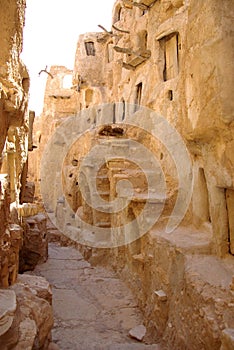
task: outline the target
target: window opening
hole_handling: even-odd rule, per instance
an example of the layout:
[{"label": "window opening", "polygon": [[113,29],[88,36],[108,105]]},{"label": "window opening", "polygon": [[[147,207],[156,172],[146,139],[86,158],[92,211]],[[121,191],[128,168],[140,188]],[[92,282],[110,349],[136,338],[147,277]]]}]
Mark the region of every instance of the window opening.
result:
[{"label": "window opening", "polygon": [[87,56],[95,56],[95,49],[94,42],[92,41],[87,41],[89,42],[85,42],[85,47]]}]

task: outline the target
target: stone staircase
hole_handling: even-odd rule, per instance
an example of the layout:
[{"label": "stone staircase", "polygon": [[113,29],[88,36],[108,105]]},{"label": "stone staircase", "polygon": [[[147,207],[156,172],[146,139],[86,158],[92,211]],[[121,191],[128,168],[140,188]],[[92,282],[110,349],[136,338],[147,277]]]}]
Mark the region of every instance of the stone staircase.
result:
[{"label": "stone staircase", "polygon": [[[139,227],[143,227],[146,220],[150,221],[156,217],[163,207],[166,198],[162,190],[163,186],[163,179],[156,161],[153,157],[146,157],[144,152],[148,151],[138,143],[126,138],[102,137],[99,142],[81,162],[80,172],[85,180],[81,185],[81,190],[90,203],[83,203],[83,213],[84,217],[90,216],[90,208],[92,208],[92,225],[97,228],[93,234],[96,240],[105,239],[109,240],[111,234],[110,230],[98,234],[98,228],[110,229],[116,227],[126,224],[126,220],[129,221],[126,205],[128,203],[135,217]],[[145,206],[146,216],[139,215]],[[124,214],[125,215],[121,215],[121,207]],[[120,234],[125,234],[124,232],[120,230]],[[162,184],[161,188],[158,184]]]}]

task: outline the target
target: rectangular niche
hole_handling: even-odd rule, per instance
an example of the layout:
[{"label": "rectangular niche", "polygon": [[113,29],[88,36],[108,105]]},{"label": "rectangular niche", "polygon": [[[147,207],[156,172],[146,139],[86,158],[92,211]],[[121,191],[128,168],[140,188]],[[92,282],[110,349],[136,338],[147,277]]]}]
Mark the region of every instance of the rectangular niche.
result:
[{"label": "rectangular niche", "polygon": [[94,42],[92,41],[89,41],[85,42],[85,47],[87,56],[95,56],[95,49]]},{"label": "rectangular niche", "polygon": [[89,89],[88,88],[85,92],[85,100],[86,108],[88,108],[92,102],[93,98],[93,90]]},{"label": "rectangular niche", "polygon": [[140,83],[136,85],[135,96],[135,102],[134,100],[135,106],[135,111],[137,111],[138,110],[140,105],[141,105],[142,93],[143,85],[141,81]]},{"label": "rectangular niche", "polygon": [[114,44],[111,42],[112,43],[108,43],[107,48],[107,62],[109,63],[113,61],[114,55],[114,49],[113,51]]},{"label": "rectangular niche", "polygon": [[171,34],[166,36],[160,39],[160,45],[163,51],[164,55],[164,64],[163,77],[164,81],[166,81],[174,78],[178,75],[179,71],[179,56],[181,48],[180,38],[179,33],[173,33]]}]

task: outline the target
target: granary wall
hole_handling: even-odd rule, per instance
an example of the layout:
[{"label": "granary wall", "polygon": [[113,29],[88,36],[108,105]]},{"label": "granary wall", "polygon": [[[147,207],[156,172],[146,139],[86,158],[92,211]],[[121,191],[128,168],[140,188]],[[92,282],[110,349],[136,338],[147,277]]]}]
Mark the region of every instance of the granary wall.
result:
[{"label": "granary wall", "polygon": [[1,98],[0,102],[1,106],[0,117],[1,121],[0,126],[1,137],[0,146],[1,160],[0,164],[1,180],[1,226],[0,230],[1,244],[0,250],[1,260],[1,272],[0,285],[6,287],[16,281],[18,269],[19,250],[22,237],[22,229],[18,226],[11,226],[17,222],[11,222],[10,213],[10,204],[15,202],[14,206],[17,207],[20,203],[20,195],[21,187],[25,184],[22,178],[27,166],[28,143],[29,115],[27,105],[28,101],[29,77],[26,68],[20,59],[20,55],[22,48],[22,33],[24,22],[25,1],[3,1],[1,5],[1,19],[2,26],[0,61],[1,67],[0,74]]},{"label": "granary wall", "polygon": [[[228,208],[232,206],[233,194],[233,157],[231,153],[233,134],[233,122],[232,101],[230,94],[232,84],[231,73],[233,58],[232,42],[233,38],[230,22],[233,17],[233,10],[231,4],[222,5],[213,1],[197,3],[190,1],[152,1],[145,7],[146,2],[117,1],[113,10],[113,26],[108,38],[108,33],[102,33],[105,38],[100,47],[100,34],[89,33],[81,36],[78,42],[74,74],[86,77],[79,87],[78,98],[82,109],[96,104],[110,102],[139,103],[151,109],[165,118],[180,132],[189,150],[193,163],[195,189],[191,203],[192,223],[198,228],[206,222],[208,227],[212,225],[214,250],[221,256],[234,248],[230,242],[233,230]],[[86,57],[85,44],[92,41],[94,49],[93,55]],[[112,79],[108,79],[104,72],[108,73],[112,69]],[[218,210],[216,205],[217,199],[220,205]]]},{"label": "granary wall", "polygon": [[[134,291],[144,312],[148,329],[156,339],[163,339],[170,349],[221,349],[228,349],[227,344],[232,342],[233,316],[233,253],[234,235],[233,210],[234,204],[233,151],[232,77],[233,65],[233,36],[231,22],[233,18],[233,6],[231,2],[183,0],[159,1],[141,0],[137,1],[117,0],[113,9],[113,25],[110,32],[103,28],[103,33],[87,33],[79,37],[73,74],[73,86],[76,102],[70,104],[77,118],[86,114],[89,131],[72,146],[65,160],[62,174],[65,198],[74,211],[84,220],[94,227],[105,228],[123,227],[129,220],[137,218],[147,199],[147,191],[145,179],[131,163],[134,153],[129,145],[129,139],[133,139],[152,151],[161,163],[167,187],[165,208],[160,219],[144,236],[132,242],[110,249],[104,249],[81,247],[85,255],[94,263],[111,265],[127,281]],[[108,147],[123,149],[125,160],[106,161],[97,177],[97,187],[103,199],[110,201],[118,197],[116,186],[119,179],[126,179],[132,182],[135,196],[129,207],[118,215],[108,215],[93,208],[81,196],[78,173],[85,155],[95,145],[101,145],[103,154],[109,152]],[[168,218],[172,215],[178,193],[183,193],[186,200],[186,163],[181,155],[185,146],[188,151],[193,176],[191,201],[180,225],[170,234],[165,229]],[[155,135],[166,123],[159,125],[157,115],[161,117],[177,130],[181,138],[176,164],[170,144],[170,134],[164,142],[153,141],[149,133],[127,125],[129,121],[140,120],[140,125]],[[72,222],[72,218],[66,216],[65,202],[59,198],[57,212],[58,225]],[[96,193],[92,193],[92,161],[86,164],[89,174],[85,179],[85,188],[88,195],[95,197]],[[141,223],[137,221],[130,234],[140,231]],[[45,113],[53,115],[54,111],[48,104]],[[103,106],[107,103],[112,103],[112,110]],[[146,165],[146,175],[150,173],[150,166]],[[141,110],[136,104],[148,108]],[[148,196],[152,202],[157,198]],[[49,90],[51,85],[47,85],[46,95]],[[102,118],[108,112],[108,119]],[[47,84],[52,84],[49,76]]]},{"label": "granary wall", "polygon": [[[32,130],[34,118],[34,112],[28,110],[29,75],[26,67],[20,59],[20,55],[22,50],[24,21],[26,0],[0,0],[0,16],[1,20],[0,33],[0,170],[0,345],[1,349],[33,348],[35,344],[46,349],[48,347],[53,320],[51,301],[52,294],[49,285],[44,279],[25,275],[21,277],[18,273],[22,266],[22,249],[26,250],[25,229],[31,242],[34,235],[33,245],[26,255],[25,262],[34,255],[34,262],[42,237],[46,246],[46,227],[41,228],[40,222],[46,223],[45,215],[35,217],[36,223],[27,221],[32,212],[37,213],[37,207],[32,203],[34,194],[33,184],[27,182],[28,158],[28,152],[33,150]],[[44,246],[45,256],[48,250]],[[43,297],[38,296],[42,291]],[[37,242],[34,241],[37,234]],[[40,310],[44,309],[44,315]]]}]

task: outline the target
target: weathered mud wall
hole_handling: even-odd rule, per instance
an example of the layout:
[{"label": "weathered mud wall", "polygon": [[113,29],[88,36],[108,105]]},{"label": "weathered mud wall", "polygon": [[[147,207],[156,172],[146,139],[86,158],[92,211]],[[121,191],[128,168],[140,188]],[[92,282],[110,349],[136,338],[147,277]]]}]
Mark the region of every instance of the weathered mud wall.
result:
[{"label": "weathered mud wall", "polygon": [[[42,278],[37,279],[31,276],[18,276],[20,250],[27,245],[24,232],[23,216],[29,216],[31,209],[24,206],[26,201],[33,202],[33,193],[29,196],[27,180],[28,152],[33,149],[32,130],[34,114],[28,111],[29,76],[26,68],[20,58],[22,48],[24,19],[26,0],[1,0],[0,9],[1,26],[0,31],[0,154],[0,345],[0,349],[39,348],[47,348],[50,340],[50,333],[53,323],[53,319],[51,303],[52,294],[48,283]],[[35,244],[34,250],[38,249]]]},{"label": "weathered mud wall", "polygon": [[[1,95],[1,113],[0,117],[1,123],[1,142],[0,146],[1,160],[1,223],[0,235],[1,239],[0,254],[2,258],[1,265],[1,271],[4,276],[0,281],[0,285],[6,287],[16,281],[18,270],[18,260],[22,231],[19,226],[16,229],[18,238],[14,237],[15,234],[10,225],[10,203],[15,202],[15,206],[19,205],[20,190],[22,185],[21,176],[27,164],[28,142],[28,111],[27,106],[28,100],[29,78],[26,68],[20,59],[20,54],[22,50],[22,33],[24,22],[25,1],[3,1],[1,4],[1,15],[2,21],[1,34],[0,73]],[[17,219],[11,221],[17,225]]]},{"label": "weathered mud wall", "polygon": [[[163,170],[167,187],[165,206],[159,221],[141,238],[116,248],[104,249],[82,247],[85,256],[95,263],[112,265],[133,289],[145,314],[147,327],[152,336],[163,341],[169,349],[218,349],[233,346],[234,311],[233,288],[233,238],[234,177],[233,168],[233,102],[231,97],[233,62],[233,35],[231,23],[234,9],[231,2],[182,0],[160,1],[141,0],[137,1],[117,0],[113,10],[113,25],[110,32],[84,34],[78,39],[73,76],[73,89],[76,102],[69,105],[80,118],[79,138],[83,124],[89,131],[71,147],[61,170],[64,189],[63,197],[53,198],[58,207],[54,209],[55,220],[61,229],[74,223],[75,213],[94,228],[86,235],[94,247],[100,229],[123,227],[130,221],[137,218],[148,198],[154,203],[157,198],[147,195],[145,176],[152,171],[147,163],[142,173],[130,163],[138,149],[133,150],[130,143],[131,139],[143,144],[155,154]],[[179,192],[183,192],[186,166],[182,158],[175,164],[168,145],[171,135],[162,143],[152,140],[151,136],[162,126],[157,124],[156,114],[162,116],[181,136],[181,151],[186,145],[192,165],[193,189],[190,205],[179,227],[170,234],[165,229]],[[134,195],[127,209],[118,214],[109,214],[95,208],[82,198],[79,173],[87,152],[95,146],[100,146],[102,151],[86,162],[87,174],[83,187],[93,203],[97,194],[92,188],[94,162],[104,155],[104,161],[96,179],[97,191],[107,203],[118,198],[116,186],[120,179],[130,180],[133,186]],[[150,136],[141,130],[124,125],[129,121],[129,116],[141,121],[142,129],[152,130]],[[110,149],[122,150],[123,159],[105,159]],[[55,114],[56,106],[46,102],[46,114]],[[44,169],[48,173],[57,169],[53,159]],[[52,81],[49,76],[45,96],[53,90]],[[142,228],[139,221],[130,231],[133,235]],[[112,109],[96,107],[107,102],[113,102]],[[73,216],[66,213],[66,202],[74,210]],[[78,242],[85,231],[81,224],[79,228]],[[142,109],[133,105],[142,105],[149,109],[141,115]],[[179,169],[182,174],[182,181],[177,180]],[[106,111],[107,118],[102,118]]]},{"label": "weathered mud wall", "polygon": [[43,114],[40,117],[36,116],[34,123],[34,152],[29,154],[29,161],[28,176],[29,180],[35,182],[35,196],[36,198],[40,197],[40,165],[43,151],[55,129],[69,116],[76,115],[78,107],[77,95],[72,87],[73,72],[65,67],[61,66],[52,66],[47,81],[44,100]]}]

